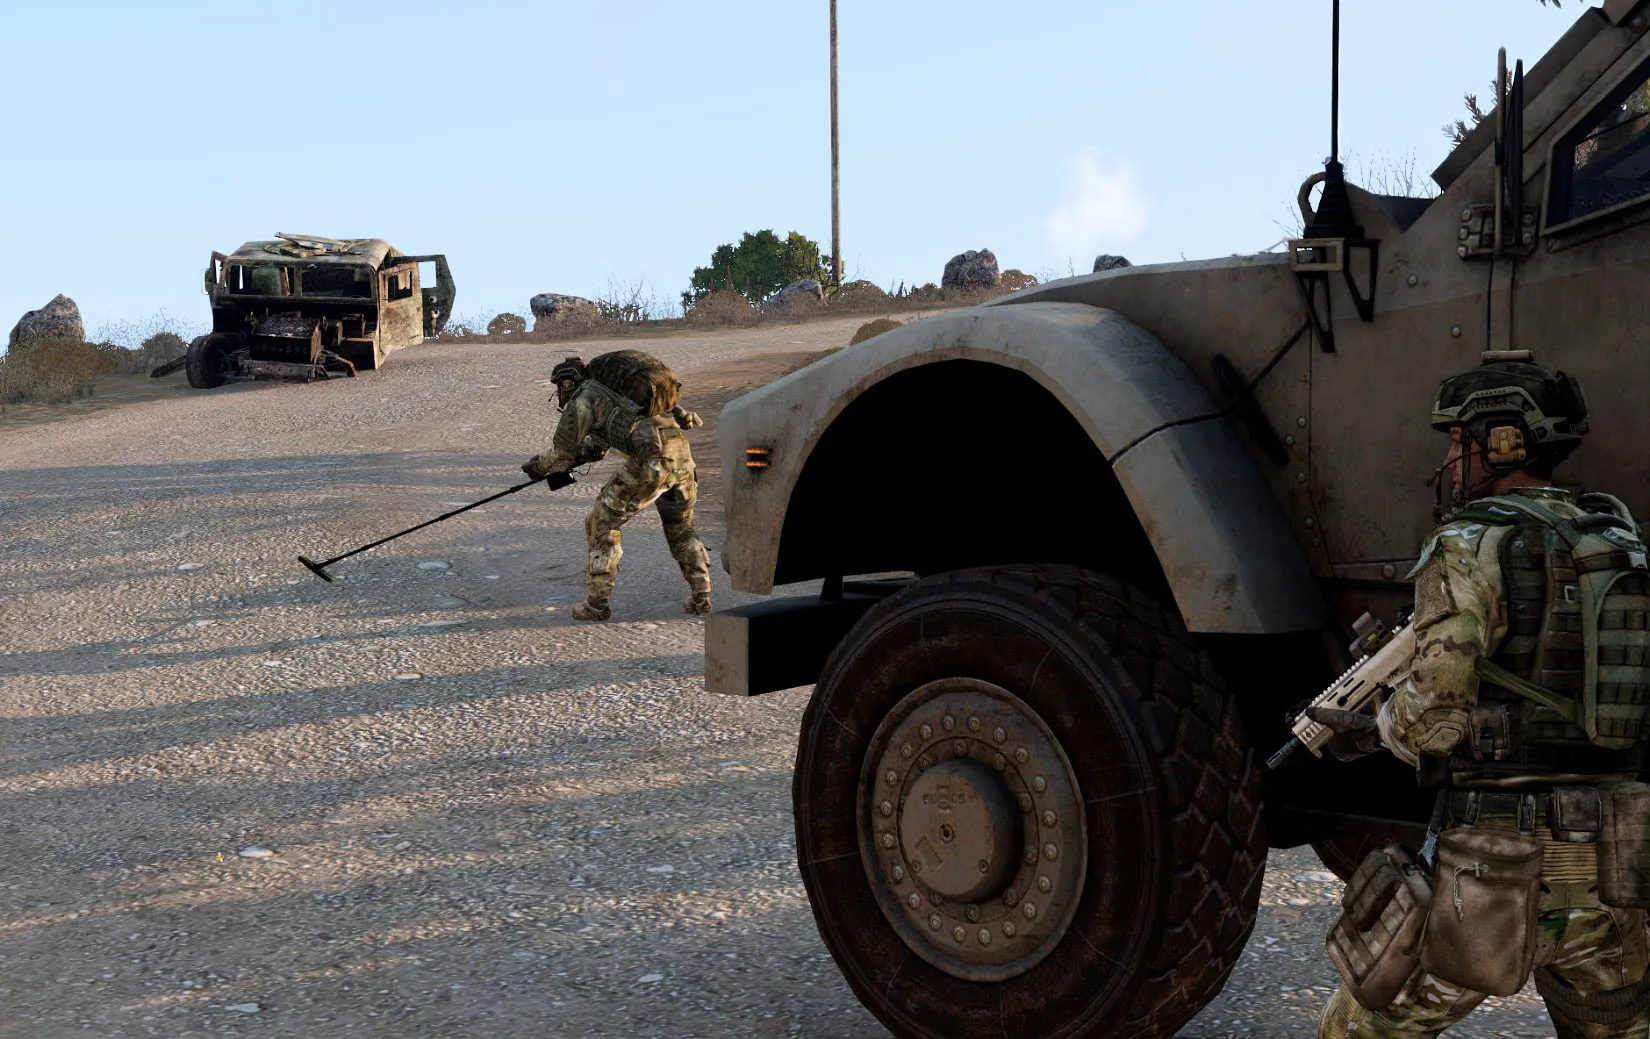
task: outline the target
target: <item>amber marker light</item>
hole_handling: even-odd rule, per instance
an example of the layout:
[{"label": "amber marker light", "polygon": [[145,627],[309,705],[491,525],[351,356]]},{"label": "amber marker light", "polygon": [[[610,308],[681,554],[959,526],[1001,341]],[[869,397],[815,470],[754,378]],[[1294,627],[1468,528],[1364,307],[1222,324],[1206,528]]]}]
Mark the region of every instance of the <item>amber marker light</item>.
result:
[{"label": "amber marker light", "polygon": [[765,448],[747,448],[745,466],[749,469],[764,469],[770,466],[771,449]]}]

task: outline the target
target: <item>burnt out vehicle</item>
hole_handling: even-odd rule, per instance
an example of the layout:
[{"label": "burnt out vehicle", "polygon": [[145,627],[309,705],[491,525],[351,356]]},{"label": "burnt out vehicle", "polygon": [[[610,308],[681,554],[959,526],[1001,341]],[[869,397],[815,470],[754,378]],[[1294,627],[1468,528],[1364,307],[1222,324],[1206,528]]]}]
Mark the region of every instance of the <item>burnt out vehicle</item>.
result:
[{"label": "burnt out vehicle", "polygon": [[[205,274],[205,289],[211,301],[212,331],[190,343],[183,364],[191,387],[206,389],[242,379],[309,380],[354,376],[359,371],[376,369],[393,351],[418,344],[440,332],[451,313],[456,288],[443,255],[406,256],[381,239],[338,240],[278,233],[274,240],[248,242],[230,255],[214,252]],[[435,286],[421,286],[420,267],[425,262],[434,268]]]},{"label": "burnt out vehicle", "polygon": [[[706,686],[740,696],[815,684],[801,729],[793,789],[798,863],[821,936],[858,997],[898,1037],[1168,1037],[1219,992],[1252,931],[1267,848],[1310,844],[1343,877],[1364,843],[1395,833],[1416,845],[1434,794],[1388,754],[1346,764],[1311,757],[1271,772],[1264,762],[1287,741],[1290,708],[1325,688],[1348,664],[1354,623],[1366,610],[1389,622],[1414,593],[1406,578],[1433,523],[1432,476],[1447,446],[1428,422],[1439,380],[1477,365],[1483,352],[1525,350],[1588,387],[1594,434],[1560,475],[1620,495],[1638,516],[1650,515],[1650,292],[1650,20],[1644,0],[1610,0],[1581,16],[1435,171],[1437,197],[1384,197],[1347,184],[1337,162],[1301,187],[1305,235],[1282,252],[1120,268],[1026,289],[973,309],[924,318],[836,353],[729,404],[720,417],[727,537],[722,560],[736,590],[772,596],[778,586],[821,580],[821,593],[779,597],[713,613],[706,626]],[[958,421],[962,402],[999,422]]]}]

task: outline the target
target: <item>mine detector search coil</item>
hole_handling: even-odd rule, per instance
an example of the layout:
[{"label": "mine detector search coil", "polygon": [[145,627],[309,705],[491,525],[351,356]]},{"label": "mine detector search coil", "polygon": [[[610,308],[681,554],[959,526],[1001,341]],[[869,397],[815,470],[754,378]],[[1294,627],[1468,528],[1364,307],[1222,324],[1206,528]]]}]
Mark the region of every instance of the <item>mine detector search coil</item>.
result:
[{"label": "mine detector search coil", "polygon": [[571,476],[565,473],[552,473],[547,476],[529,480],[437,517],[321,562],[316,562],[303,555],[298,555],[298,561],[323,580],[330,583],[335,579],[326,572],[326,567],[405,535],[443,521],[498,499],[518,492],[541,482],[546,482],[551,490],[557,490],[576,482]]},{"label": "mine detector search coil", "polygon": [[1357,637],[1351,648],[1358,661],[1318,696],[1296,713],[1291,728],[1294,737],[1268,760],[1268,768],[1275,770],[1287,762],[1299,747],[1304,746],[1315,756],[1322,757],[1323,749],[1335,735],[1335,730],[1313,718],[1312,713],[1326,711],[1369,717],[1379,708],[1382,698],[1396,688],[1408,675],[1416,645],[1413,627],[1407,616],[1402,616],[1395,630],[1366,612],[1353,626]]}]

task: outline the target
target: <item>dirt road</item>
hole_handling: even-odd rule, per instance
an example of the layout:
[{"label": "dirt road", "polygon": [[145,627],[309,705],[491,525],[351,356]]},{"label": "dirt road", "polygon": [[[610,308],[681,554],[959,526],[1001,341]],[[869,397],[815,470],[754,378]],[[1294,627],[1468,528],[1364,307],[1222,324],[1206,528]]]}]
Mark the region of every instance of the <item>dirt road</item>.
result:
[{"label": "dirt road", "polygon": [[[700,622],[681,614],[682,584],[651,515],[630,525],[612,624],[576,625],[567,609],[582,593],[582,520],[606,467],[561,494],[523,493],[338,566],[339,583],[321,584],[293,561],[338,552],[520,480],[517,464],[547,443],[554,416],[543,381],[563,347],[427,345],[396,356],[381,373],[313,386],[241,386],[0,428],[0,1036],[811,1036],[865,1039],[886,1034],[855,1002],[818,941],[795,868],[788,800],[793,746],[805,690],[740,701],[702,691]],[[1307,852],[1274,855],[1260,930],[1226,992],[1183,1035],[1307,1035],[1331,977],[1320,942],[1339,891]],[[711,418],[721,401],[849,338],[851,320],[636,342],[681,370],[691,403]],[[1503,1001],[1464,1035],[1549,1036],[1537,1003]],[[722,529],[712,480],[700,529],[715,549]],[[713,427],[694,433],[702,462],[714,463]]]}]

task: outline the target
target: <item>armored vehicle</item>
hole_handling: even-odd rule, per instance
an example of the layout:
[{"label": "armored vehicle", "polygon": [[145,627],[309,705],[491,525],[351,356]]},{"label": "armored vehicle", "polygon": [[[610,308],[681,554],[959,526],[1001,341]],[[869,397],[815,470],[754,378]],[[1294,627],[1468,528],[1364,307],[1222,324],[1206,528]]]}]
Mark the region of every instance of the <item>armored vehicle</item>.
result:
[{"label": "armored vehicle", "polygon": [[[211,301],[212,331],[192,341],[183,360],[191,387],[212,388],[234,380],[263,379],[311,380],[354,375],[357,371],[376,369],[390,353],[440,333],[451,312],[455,290],[446,258],[440,255],[405,256],[381,239],[337,240],[279,233],[274,240],[248,242],[230,255],[214,252],[205,274],[205,289]],[[437,284],[429,289],[420,285],[419,264],[432,263]]]},{"label": "armored vehicle", "polygon": [[721,418],[727,525],[723,562],[736,589],[759,594],[817,579],[820,593],[779,597],[713,614],[706,628],[706,685],[745,696],[814,683],[800,735],[793,790],[798,861],[821,936],[860,1000],[901,1037],[1169,1037],[1219,991],[1252,930],[1267,848],[1311,844],[1343,876],[1361,844],[1395,833],[1415,843],[1433,793],[1387,754],[1347,765],[1311,757],[1270,772],[1290,708],[1325,687],[1347,664],[1353,622],[1367,610],[1389,621],[1413,595],[1406,577],[1434,520],[1429,482],[1447,447],[1427,422],[1438,381],[1477,364],[1483,351],[1528,349],[1589,387],[1594,435],[1561,474],[1622,496],[1639,515],[1650,514],[1646,445],[1650,440],[1650,36],[1643,2],[1616,0],[1587,10],[1435,172],[1436,198],[1382,197],[1346,183],[1336,162],[1301,188],[1305,234],[1277,253],[1122,268],[1027,289],[976,308],[925,318],[841,351],[729,404]]}]

